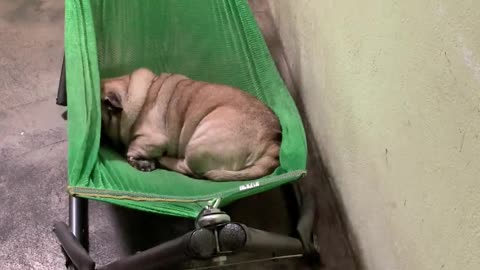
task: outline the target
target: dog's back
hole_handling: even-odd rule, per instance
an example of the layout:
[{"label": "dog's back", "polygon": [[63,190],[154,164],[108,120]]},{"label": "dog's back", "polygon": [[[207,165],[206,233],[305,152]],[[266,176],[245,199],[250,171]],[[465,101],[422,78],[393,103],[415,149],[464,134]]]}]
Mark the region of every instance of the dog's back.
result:
[{"label": "dog's back", "polygon": [[273,112],[255,97],[240,90],[229,86],[209,83],[187,79],[178,83],[168,105],[166,121],[166,127],[170,141],[167,155],[185,159],[185,163],[195,175],[202,176],[214,180],[237,180],[254,179],[269,173],[278,165],[278,155],[281,137],[281,129],[277,118]]}]

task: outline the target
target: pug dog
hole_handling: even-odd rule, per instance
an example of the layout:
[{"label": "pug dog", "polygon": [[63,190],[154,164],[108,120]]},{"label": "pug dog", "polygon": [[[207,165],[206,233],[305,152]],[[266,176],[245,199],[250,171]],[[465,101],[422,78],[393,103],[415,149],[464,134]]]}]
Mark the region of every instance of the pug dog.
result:
[{"label": "pug dog", "polygon": [[253,180],[272,173],[279,164],[279,153],[281,141],[281,127],[275,114],[265,105],[253,96],[236,88],[225,85],[196,81],[179,74],[163,73],[158,75],[145,68],[140,68],[127,75],[101,80],[102,131],[116,146],[123,146],[126,150],[126,159],[130,165],[141,171],[149,171],[161,167],[196,178],[221,181]]}]

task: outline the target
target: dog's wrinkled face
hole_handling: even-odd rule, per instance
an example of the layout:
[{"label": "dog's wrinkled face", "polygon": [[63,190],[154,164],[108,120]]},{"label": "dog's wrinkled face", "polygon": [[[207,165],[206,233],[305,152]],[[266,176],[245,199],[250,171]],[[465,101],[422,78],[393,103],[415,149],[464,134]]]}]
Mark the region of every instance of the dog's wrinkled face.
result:
[{"label": "dog's wrinkled face", "polygon": [[111,79],[102,80],[101,85],[101,104],[102,126],[102,132],[104,132],[115,145],[119,145],[121,143],[120,138],[120,127],[123,110],[123,103],[125,100],[128,89],[130,78],[128,75]]}]

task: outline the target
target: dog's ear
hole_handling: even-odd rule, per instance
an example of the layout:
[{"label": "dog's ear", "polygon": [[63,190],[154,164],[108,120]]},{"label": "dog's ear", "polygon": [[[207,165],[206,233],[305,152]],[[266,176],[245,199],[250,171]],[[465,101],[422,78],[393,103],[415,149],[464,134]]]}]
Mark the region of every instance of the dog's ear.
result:
[{"label": "dog's ear", "polygon": [[116,92],[109,92],[104,98],[102,102],[106,106],[109,111],[114,112],[120,112],[123,110],[122,101],[122,97]]}]

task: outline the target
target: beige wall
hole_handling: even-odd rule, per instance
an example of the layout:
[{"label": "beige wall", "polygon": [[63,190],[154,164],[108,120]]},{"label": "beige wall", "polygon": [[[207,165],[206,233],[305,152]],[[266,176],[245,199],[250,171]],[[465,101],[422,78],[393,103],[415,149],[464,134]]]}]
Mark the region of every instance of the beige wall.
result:
[{"label": "beige wall", "polygon": [[359,246],[361,255],[367,269],[378,270],[400,269],[404,270],[429,269],[480,270],[480,0],[405,0],[401,1],[383,0],[269,0],[286,50],[288,61],[300,90],[317,140],[335,181]]}]

